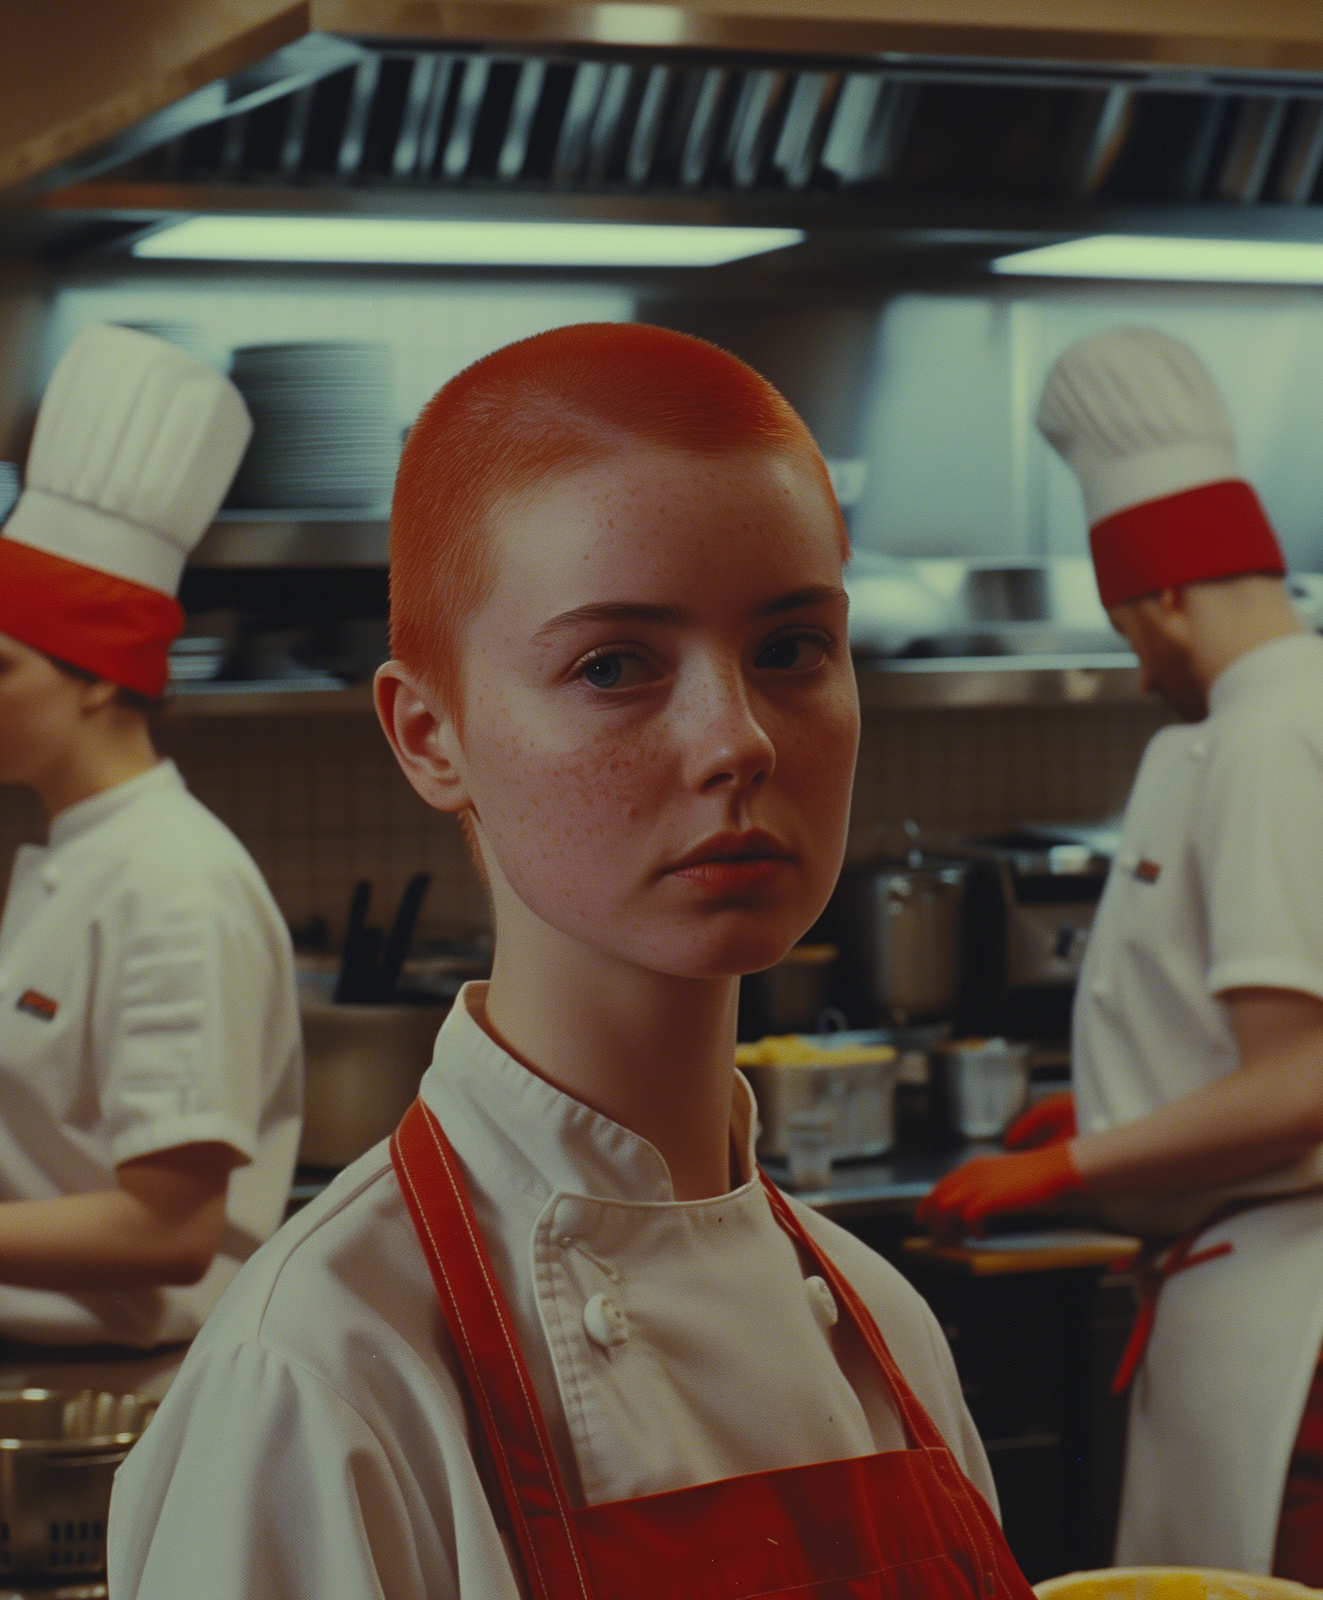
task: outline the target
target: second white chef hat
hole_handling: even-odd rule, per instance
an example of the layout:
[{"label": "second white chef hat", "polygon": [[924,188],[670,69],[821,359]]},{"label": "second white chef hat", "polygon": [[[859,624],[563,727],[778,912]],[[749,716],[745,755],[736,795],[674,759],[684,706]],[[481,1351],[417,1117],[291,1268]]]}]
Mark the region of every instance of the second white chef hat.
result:
[{"label": "second white chef hat", "polygon": [[1046,379],[1037,417],[1039,429],[1077,475],[1091,531],[1091,545],[1102,599],[1109,606],[1166,588],[1254,571],[1284,572],[1280,548],[1258,498],[1239,472],[1233,426],[1221,393],[1200,357],[1186,342],[1152,328],[1120,327],[1084,338],[1064,350]]},{"label": "second white chef hat", "polygon": [[128,328],[100,325],[83,328],[56,367],[41,403],[28,460],[25,488],[0,538],[0,631],[60,659],[154,697],[165,687],[168,645],[182,627],[183,616],[174,598],[186,558],[213,518],[244,453],[253,426],[238,391],[226,377],[172,345]]}]

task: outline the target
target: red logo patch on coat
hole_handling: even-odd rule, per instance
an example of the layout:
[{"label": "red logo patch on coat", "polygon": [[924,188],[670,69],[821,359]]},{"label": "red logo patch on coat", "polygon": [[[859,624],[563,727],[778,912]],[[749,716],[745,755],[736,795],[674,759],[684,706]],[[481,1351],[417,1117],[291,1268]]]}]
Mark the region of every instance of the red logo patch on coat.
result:
[{"label": "red logo patch on coat", "polygon": [[16,1009],[48,1022],[54,1019],[58,1010],[58,1002],[34,989],[28,989],[18,999]]},{"label": "red logo patch on coat", "polygon": [[1162,868],[1160,864],[1148,859],[1140,859],[1134,870],[1134,875],[1137,880],[1147,884],[1154,884],[1159,880]]}]

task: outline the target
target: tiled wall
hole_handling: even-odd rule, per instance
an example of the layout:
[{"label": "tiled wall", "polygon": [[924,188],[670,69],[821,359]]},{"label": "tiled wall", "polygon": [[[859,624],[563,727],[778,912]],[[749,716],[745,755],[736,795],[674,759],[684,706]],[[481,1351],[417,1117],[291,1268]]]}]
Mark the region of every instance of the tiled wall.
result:
[{"label": "tiled wall", "polygon": [[[338,938],[353,885],[360,876],[374,881],[376,918],[394,906],[406,880],[417,869],[433,874],[421,933],[446,937],[487,925],[487,902],[456,823],[427,809],[405,782],[372,716],[364,713],[200,718],[163,726],[160,747],[176,759],[195,794],[233,828],[255,856],[286,916],[296,925],[324,915]],[[1102,819],[1121,808],[1146,740],[1162,719],[1155,706],[1121,705],[873,712],[866,718],[857,782],[850,854],[866,854],[881,824],[913,819],[929,830],[987,834],[1024,821]],[[42,837],[40,811],[24,792],[0,789],[0,882],[7,878],[12,850],[21,840]]]}]

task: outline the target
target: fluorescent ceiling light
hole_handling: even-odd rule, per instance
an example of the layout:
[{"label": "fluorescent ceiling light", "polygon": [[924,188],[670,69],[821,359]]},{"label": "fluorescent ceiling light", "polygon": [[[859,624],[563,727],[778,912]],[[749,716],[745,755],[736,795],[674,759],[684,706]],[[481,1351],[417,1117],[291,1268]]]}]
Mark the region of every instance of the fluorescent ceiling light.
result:
[{"label": "fluorescent ceiling light", "polygon": [[1323,284],[1323,243],[1114,235],[1096,235],[1016,253],[994,260],[991,268],[998,273],[1086,278],[1303,284]]},{"label": "fluorescent ceiling light", "polygon": [[712,266],[796,244],[805,238],[799,229],[593,222],[442,220],[212,215],[185,220],[140,239],[132,248],[136,256],[149,258],[251,261],[500,266],[637,267]]}]

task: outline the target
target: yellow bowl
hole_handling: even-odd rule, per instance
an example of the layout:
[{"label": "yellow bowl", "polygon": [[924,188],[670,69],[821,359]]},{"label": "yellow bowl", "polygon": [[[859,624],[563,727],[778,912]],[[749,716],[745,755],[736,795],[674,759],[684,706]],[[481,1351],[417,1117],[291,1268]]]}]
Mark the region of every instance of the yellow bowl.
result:
[{"label": "yellow bowl", "polygon": [[1039,1600],[1313,1600],[1323,1592],[1285,1579],[1236,1572],[1179,1567],[1142,1567],[1105,1569],[1070,1574],[1047,1580],[1034,1587]]}]

